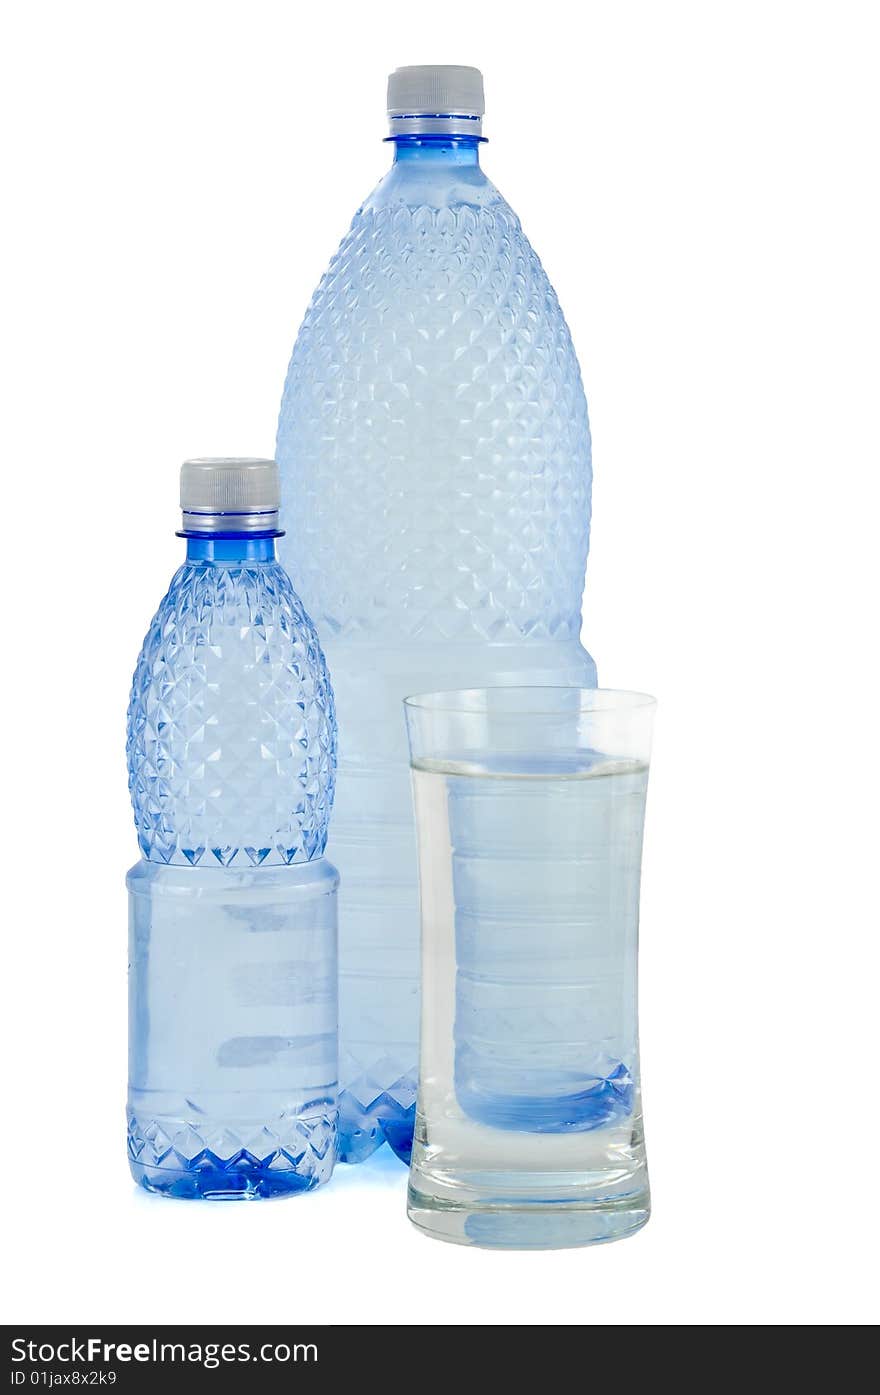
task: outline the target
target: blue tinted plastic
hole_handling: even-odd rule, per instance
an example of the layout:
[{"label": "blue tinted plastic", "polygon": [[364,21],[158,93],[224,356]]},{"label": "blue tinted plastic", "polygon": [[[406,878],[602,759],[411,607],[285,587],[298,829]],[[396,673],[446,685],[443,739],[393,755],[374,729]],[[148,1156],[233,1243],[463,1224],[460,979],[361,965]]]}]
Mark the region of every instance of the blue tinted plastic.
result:
[{"label": "blue tinted plastic", "polygon": [[336,733],[333,697],[322,649],[269,537],[188,538],[186,556],[148,631],[134,676],[128,719],[129,782],[143,860],[130,872],[130,1052],[128,1146],[132,1175],[149,1189],[183,1197],[261,1197],[309,1189],[328,1179],[336,1155],[336,872],[323,855],[334,788]]},{"label": "blue tinted plastic", "polygon": [[591,470],[587,408],[574,349],[557,298],[514,212],[481,170],[477,137],[395,137],[393,167],[361,207],[314,295],[294,348],[282,401],[277,444],[284,496],[298,502],[282,516],[289,535],[280,546],[298,591],[314,619],[333,673],[340,723],[340,768],[330,854],[340,868],[340,1157],[359,1162],[386,1140],[407,1160],[414,1118],[418,1029],[419,907],[414,827],[401,700],[407,693],[499,684],[596,684],[595,665],[580,645],[581,601],[589,537]]}]

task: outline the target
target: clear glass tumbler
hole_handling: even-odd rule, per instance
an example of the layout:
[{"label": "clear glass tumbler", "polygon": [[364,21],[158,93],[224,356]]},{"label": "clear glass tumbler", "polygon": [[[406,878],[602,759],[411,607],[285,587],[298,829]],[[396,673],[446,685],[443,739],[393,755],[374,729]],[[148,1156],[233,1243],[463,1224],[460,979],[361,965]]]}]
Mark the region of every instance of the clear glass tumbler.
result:
[{"label": "clear glass tumbler", "polygon": [[553,1248],[609,1241],[632,1233],[648,1221],[650,1202],[639,1087],[637,957],[641,855],[654,700],[642,694],[574,688],[513,687],[430,694],[406,699],[420,862],[422,937],[422,1006],[419,1091],[408,1200],[409,1218],[426,1233],[451,1242],[501,1248]]}]

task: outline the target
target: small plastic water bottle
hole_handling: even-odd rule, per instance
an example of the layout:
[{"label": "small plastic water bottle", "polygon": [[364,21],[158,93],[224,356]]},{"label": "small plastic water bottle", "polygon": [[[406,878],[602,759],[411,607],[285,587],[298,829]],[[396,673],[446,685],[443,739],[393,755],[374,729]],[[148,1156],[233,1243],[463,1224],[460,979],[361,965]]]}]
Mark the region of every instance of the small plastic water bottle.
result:
[{"label": "small plastic water bottle", "polygon": [[134,677],[128,715],[129,782],[142,859],[127,876],[130,901],[128,1154],[133,1177],[149,1190],[187,1198],[258,1198],[312,1189],[330,1178],[336,1154],[337,1026],[336,953],[336,870],[323,858],[335,779],[336,727],[332,688],[316,633],[275,554],[279,501],[278,466],[264,459],[188,460],[181,469],[181,502],[187,553],[146,635]]},{"label": "small plastic water bottle", "polygon": [[[311,301],[293,351],[281,406],[277,450],[286,497],[296,501],[281,554],[315,622],[333,672],[340,717],[340,770],[330,854],[340,869],[340,1157],[357,1163],[386,1142],[408,1161],[415,1113],[419,1018],[419,905],[415,836],[401,699],[413,693],[504,685],[596,685],[596,666],[580,644],[581,602],[589,539],[591,464],[587,407],[574,348],[557,297],[515,213],[481,168],[483,81],[476,68],[439,65],[400,68],[389,78],[387,106],[393,165],[360,208]],[[570,140],[543,112],[549,140]]]}]

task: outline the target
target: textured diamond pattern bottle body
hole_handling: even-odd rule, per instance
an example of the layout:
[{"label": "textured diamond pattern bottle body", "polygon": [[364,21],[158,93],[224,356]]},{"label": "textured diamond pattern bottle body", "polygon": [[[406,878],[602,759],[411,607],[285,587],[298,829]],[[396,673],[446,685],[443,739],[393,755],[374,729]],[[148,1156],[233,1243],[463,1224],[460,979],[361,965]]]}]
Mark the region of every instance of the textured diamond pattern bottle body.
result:
[{"label": "textured diamond pattern bottle body", "polygon": [[571,338],[553,289],[511,209],[478,164],[483,87],[474,69],[399,70],[389,85],[395,163],[359,211],[313,298],[294,348],[282,402],[277,448],[286,494],[303,505],[285,516],[287,561],[297,589],[314,619],[333,675],[340,722],[340,765],[331,854],[340,869],[340,1157],[358,1162],[387,1139],[400,1156],[408,1159],[414,1118],[418,1029],[418,892],[416,848],[401,698],[411,692],[499,684],[595,684],[595,666],[580,644],[580,607],[589,536],[591,468],[587,408]]},{"label": "textured diamond pattern bottle body", "polygon": [[336,739],[333,696],[317,635],[275,554],[278,505],[233,513],[212,503],[215,493],[243,511],[249,503],[272,504],[272,462],[186,462],[182,479],[187,560],[174,577],[147,634],[134,676],[128,718],[129,779],[142,860],[130,873],[130,1055],[128,1145],[131,1171],[147,1189],[181,1197],[262,1197],[311,1189],[329,1177],[335,1156],[337,1051],[336,934],[336,871],[322,856],[333,795]]}]

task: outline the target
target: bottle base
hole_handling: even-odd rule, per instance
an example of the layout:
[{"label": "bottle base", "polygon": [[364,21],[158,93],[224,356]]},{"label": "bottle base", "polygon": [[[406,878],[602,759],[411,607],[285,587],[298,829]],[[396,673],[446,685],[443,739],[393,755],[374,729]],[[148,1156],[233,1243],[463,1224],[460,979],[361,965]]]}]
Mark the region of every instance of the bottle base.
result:
[{"label": "bottle base", "polygon": [[128,1127],[128,1161],[133,1180],[150,1193],[190,1200],[257,1200],[298,1194],[313,1190],[330,1179],[336,1159],[335,1118],[331,1115],[285,1116],[280,1132],[269,1127],[250,1128],[245,1138],[218,1124],[199,1133],[191,1121],[165,1118],[145,1120],[130,1113]]},{"label": "bottle base", "polygon": [[352,1091],[345,1090],[339,1095],[338,1140],[338,1161],[351,1164],[363,1163],[386,1142],[402,1163],[409,1167],[412,1152],[416,1107],[416,1079],[414,1075],[395,1081],[394,1092],[384,1091],[368,1105],[363,1105]]},{"label": "bottle base", "polygon": [[131,1162],[130,1169],[134,1180],[149,1193],[180,1199],[219,1201],[242,1200],[259,1200],[295,1195],[310,1191],[322,1184],[322,1179],[301,1176],[295,1173],[274,1173],[267,1169],[207,1165],[193,1169],[158,1168]]}]

